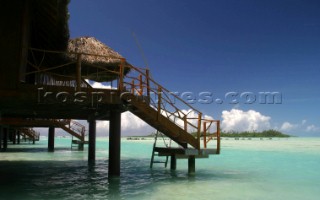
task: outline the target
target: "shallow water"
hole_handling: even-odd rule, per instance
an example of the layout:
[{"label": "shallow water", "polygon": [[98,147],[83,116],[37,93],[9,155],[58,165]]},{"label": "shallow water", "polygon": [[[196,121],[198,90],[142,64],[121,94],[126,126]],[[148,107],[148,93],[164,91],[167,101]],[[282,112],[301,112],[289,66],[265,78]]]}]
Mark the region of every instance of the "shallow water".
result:
[{"label": "shallow water", "polygon": [[43,140],[35,144],[10,145],[7,152],[0,152],[0,199],[133,199],[262,199],[318,199],[320,194],[319,186],[320,174],[320,138],[299,138],[264,140],[222,140],[222,155],[212,156],[208,159],[200,159],[196,161],[196,175],[187,175],[187,160],[177,160],[177,171],[172,171],[158,163],[151,171],[149,167],[153,140],[134,141],[123,139],[122,144],[121,178],[108,178],[108,138],[97,138],[97,160],[95,166],[88,166],[87,159],[87,151],[82,152],[70,150],[71,139],[65,138],[56,138],[56,150],[53,154],[46,151],[47,141]]}]

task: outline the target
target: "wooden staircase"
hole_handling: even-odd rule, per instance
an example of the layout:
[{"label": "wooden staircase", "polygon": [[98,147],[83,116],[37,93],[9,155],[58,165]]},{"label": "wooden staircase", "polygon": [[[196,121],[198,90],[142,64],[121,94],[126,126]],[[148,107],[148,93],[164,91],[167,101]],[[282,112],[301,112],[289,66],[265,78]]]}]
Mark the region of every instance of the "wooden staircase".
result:
[{"label": "wooden staircase", "polygon": [[[220,151],[220,120],[206,119],[202,118],[202,113],[178,96],[166,89],[156,82],[150,77],[148,68],[144,71],[139,68],[132,67],[130,73],[124,76],[120,73],[125,70],[120,70],[118,87],[121,92],[121,98],[127,110],[128,110],[138,117],[143,120],[158,131],[162,133],[174,141],[184,149],[190,149],[198,150],[199,155],[202,153],[201,148],[207,148],[207,144],[214,136],[217,141],[217,146],[214,153],[219,155]],[[202,146],[200,143],[200,138],[204,137]],[[206,136],[212,136],[207,139]],[[213,126],[215,129],[211,130]]]},{"label": "wooden staircase", "polygon": [[18,129],[22,135],[23,136],[28,138],[29,140],[34,141],[39,141],[40,137],[40,134],[36,132],[36,131],[31,128],[21,128],[19,129]]},{"label": "wooden staircase", "polygon": [[83,142],[85,142],[85,126],[84,126],[76,121],[67,119],[68,120],[53,120],[54,125],[62,129],[74,137]]}]

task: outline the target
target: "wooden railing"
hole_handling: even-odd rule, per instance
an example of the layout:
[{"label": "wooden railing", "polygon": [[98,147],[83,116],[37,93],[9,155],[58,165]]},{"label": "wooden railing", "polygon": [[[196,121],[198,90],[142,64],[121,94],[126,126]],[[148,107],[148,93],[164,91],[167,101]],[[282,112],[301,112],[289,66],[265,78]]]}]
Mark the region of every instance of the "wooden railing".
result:
[{"label": "wooden railing", "polygon": [[217,143],[216,145],[217,149],[217,154],[220,154],[220,150],[221,146],[220,141],[220,121],[218,120],[213,120],[203,119],[203,147],[206,148],[207,148],[207,143],[212,140],[215,139],[216,139]]}]

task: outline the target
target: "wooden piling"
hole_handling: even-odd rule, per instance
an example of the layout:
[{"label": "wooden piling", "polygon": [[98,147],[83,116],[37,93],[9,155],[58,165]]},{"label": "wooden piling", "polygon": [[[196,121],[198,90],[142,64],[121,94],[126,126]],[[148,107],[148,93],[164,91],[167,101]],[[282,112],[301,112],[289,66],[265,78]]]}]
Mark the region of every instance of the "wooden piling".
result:
[{"label": "wooden piling", "polygon": [[3,151],[6,151],[7,150],[8,138],[8,129],[7,128],[3,128]]},{"label": "wooden piling", "polygon": [[2,126],[0,126],[0,150],[2,150],[3,137],[2,130]]},{"label": "wooden piling", "polygon": [[110,126],[109,131],[110,129],[109,138],[109,176],[120,176],[120,168],[121,148],[121,112],[119,111],[111,111],[110,114]]},{"label": "wooden piling", "polygon": [[17,144],[20,144],[21,135],[20,131],[17,131]]},{"label": "wooden piling", "polygon": [[89,164],[93,164],[95,163],[96,153],[95,155],[96,147],[96,121],[94,117],[95,116],[90,116],[88,120],[89,126],[89,134],[88,151],[88,160]]},{"label": "wooden piling", "polygon": [[177,162],[176,155],[174,154],[171,155],[170,165],[170,169],[172,170],[176,170],[177,164]]},{"label": "wooden piling", "polygon": [[51,126],[50,128],[49,126],[48,137],[48,151],[50,152],[54,152],[54,145],[55,131],[55,127]]},{"label": "wooden piling", "polygon": [[13,144],[16,144],[17,143],[16,136],[16,130],[12,130],[12,140]]},{"label": "wooden piling", "polygon": [[194,174],[195,172],[195,156],[189,156],[188,161],[188,173],[190,174]]}]

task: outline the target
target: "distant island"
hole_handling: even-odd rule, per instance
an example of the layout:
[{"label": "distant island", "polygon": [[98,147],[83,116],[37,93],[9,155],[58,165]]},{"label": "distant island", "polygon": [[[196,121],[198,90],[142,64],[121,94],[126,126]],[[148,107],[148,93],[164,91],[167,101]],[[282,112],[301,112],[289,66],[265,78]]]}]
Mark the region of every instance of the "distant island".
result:
[{"label": "distant island", "polygon": [[250,137],[254,138],[255,137],[259,138],[266,137],[270,138],[273,137],[285,138],[292,137],[291,135],[284,134],[279,131],[273,130],[264,130],[266,131],[259,132],[253,131],[235,132],[226,132],[222,131],[220,135],[222,136],[220,137]]},{"label": "distant island", "polygon": [[[271,129],[272,130],[267,130],[260,132],[255,131],[251,131],[235,132],[236,131],[229,132],[221,131],[220,135],[221,137],[244,138],[244,137],[249,138],[274,138],[272,137],[284,138],[293,137],[293,136],[282,133],[279,131]],[[146,138],[155,137],[156,133],[152,133],[152,134],[144,136],[131,136],[131,139],[142,137]],[[198,134],[195,132],[191,134],[195,136]],[[202,133],[201,136],[203,135]]]}]

